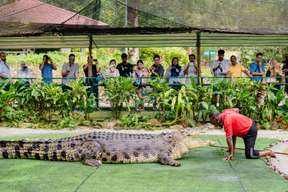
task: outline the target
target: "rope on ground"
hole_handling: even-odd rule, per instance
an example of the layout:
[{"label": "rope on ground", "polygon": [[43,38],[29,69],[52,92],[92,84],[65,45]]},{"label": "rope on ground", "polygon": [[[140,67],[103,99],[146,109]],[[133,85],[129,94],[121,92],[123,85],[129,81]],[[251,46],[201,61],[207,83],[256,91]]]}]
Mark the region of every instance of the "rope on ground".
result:
[{"label": "rope on ground", "polygon": [[95,173],[96,173],[97,169],[95,167],[95,170],[85,177],[81,182],[76,188],[73,192],[78,192],[82,185]]},{"label": "rope on ground", "polygon": [[[240,187],[241,187],[241,191],[244,192],[248,192],[248,191],[244,185],[240,177],[238,176],[237,171],[233,166],[232,162],[229,160],[228,161],[229,167],[231,168],[235,176],[236,176],[240,179],[238,179]],[[218,140],[217,140],[220,145],[222,145],[221,141],[220,140],[219,138]],[[223,152],[224,154],[225,156],[225,151]]]},{"label": "rope on ground", "polygon": [[233,171],[236,176],[240,178],[238,179],[240,186],[242,190],[240,190],[244,192],[248,192],[248,191],[245,187],[241,179],[238,175],[236,170],[233,166],[231,161],[229,160],[228,162],[230,167]]}]

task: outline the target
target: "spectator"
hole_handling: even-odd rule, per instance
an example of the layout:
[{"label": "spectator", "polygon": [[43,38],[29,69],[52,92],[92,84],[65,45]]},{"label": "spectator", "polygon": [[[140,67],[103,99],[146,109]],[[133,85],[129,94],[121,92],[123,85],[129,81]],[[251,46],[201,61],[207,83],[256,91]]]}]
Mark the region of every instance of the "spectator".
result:
[{"label": "spectator", "polygon": [[128,55],[125,53],[124,53],[121,55],[122,63],[118,64],[117,67],[117,68],[119,72],[120,76],[125,77],[130,77],[133,73],[133,65],[129,63],[128,62]]},{"label": "spectator", "polygon": [[57,70],[57,66],[53,63],[52,59],[47,55],[44,55],[43,57],[43,61],[41,65],[40,63],[39,69],[40,69],[43,80],[43,82],[48,84],[53,82],[53,70]]},{"label": "spectator", "polygon": [[228,72],[229,66],[229,61],[225,59],[224,60],[225,52],[224,50],[219,50],[218,53],[218,59],[212,62],[211,66],[212,70],[212,74],[213,73],[215,77],[226,77],[226,76]]},{"label": "spectator", "polygon": [[66,86],[68,85],[71,80],[76,80],[78,78],[79,74],[79,64],[77,63],[75,63],[75,56],[74,54],[70,54],[69,57],[69,63],[62,66],[62,84]]},{"label": "spectator", "polygon": [[179,66],[179,61],[178,57],[174,57],[172,60],[171,66],[167,69],[166,77],[169,81],[169,84],[173,87],[177,88],[178,89],[181,85],[179,78],[183,76],[183,72],[182,72],[180,64]]},{"label": "spectator", "polygon": [[162,78],[164,74],[164,69],[161,63],[161,60],[159,55],[155,55],[153,59],[154,60],[154,64],[152,66],[150,70],[151,74],[152,79],[153,78],[160,77]]},{"label": "spectator", "polygon": [[245,68],[245,67],[238,63],[237,64],[237,60],[236,56],[232,55],[230,59],[231,63],[230,67],[229,68],[227,76],[233,78],[243,77],[242,76],[244,72],[248,77],[251,77],[249,70]]},{"label": "spectator", "polygon": [[17,72],[17,78],[20,78],[22,82],[27,83],[25,82],[30,82],[32,77],[33,77],[32,72],[32,70],[28,68],[28,67],[24,61],[21,61],[20,65],[20,69]]},{"label": "spectator", "polygon": [[[93,93],[96,98],[97,108],[99,105],[99,101],[98,97],[99,93],[98,88],[98,83],[102,77],[100,71],[97,67],[98,62],[97,59],[93,60],[93,56],[88,56],[87,60],[87,64],[83,66],[83,70],[86,78],[85,83],[86,86],[88,86],[87,91],[89,97]],[[95,61],[95,64],[92,62]]]},{"label": "spectator", "polygon": [[184,66],[184,68],[183,72],[185,77],[197,77],[198,73],[198,72],[195,62],[196,56],[194,54],[190,54],[189,57],[189,63]]},{"label": "spectator", "polygon": [[6,60],[6,53],[2,52],[0,52],[0,79],[7,79],[11,78],[11,74],[10,67],[7,63]]},{"label": "spectator", "polygon": [[285,87],[285,91],[288,95],[288,54],[286,55],[285,56],[285,60],[283,62],[283,66],[282,70],[285,77],[285,84],[286,82]]},{"label": "spectator", "polygon": [[279,89],[281,88],[281,84],[284,76],[281,69],[281,65],[274,59],[273,58],[270,62],[270,66],[269,64],[267,68],[266,78],[267,76],[266,81],[272,83],[278,83],[275,86],[275,88]]},{"label": "spectator", "polygon": [[133,84],[137,87],[136,89],[136,93],[138,97],[140,100],[140,102],[137,108],[139,110],[144,110],[144,101],[143,103],[144,98],[143,94],[143,90],[146,85],[145,81],[144,77],[145,78],[149,77],[149,71],[144,66],[144,64],[142,60],[138,60],[137,63],[135,70],[133,74],[135,80]]},{"label": "spectator", "polygon": [[252,76],[252,78],[251,79],[255,81],[262,81],[263,79],[264,74],[265,76],[265,64],[261,63],[263,62],[263,55],[262,53],[258,53],[257,52],[256,57],[255,63],[250,64],[250,72]]},{"label": "spectator", "polygon": [[109,64],[109,68],[106,70],[105,75],[107,77],[116,77],[120,76],[119,71],[116,67],[116,60],[114,59],[112,59]]},{"label": "spectator", "polygon": [[[87,77],[86,82],[85,80],[87,86],[92,86],[98,84],[98,80],[97,78],[100,74],[99,68],[98,70],[97,67],[98,62],[97,60],[93,60],[93,58],[92,56],[88,56],[87,60],[87,64],[83,66],[83,69],[86,79]],[[93,64],[93,62],[94,61],[97,63]]]},{"label": "spectator", "polygon": [[191,79],[190,79],[192,76],[197,83],[198,70],[195,63],[196,56],[194,54],[190,54],[189,57],[189,63],[184,66],[184,68],[183,73],[185,78],[187,78],[186,81],[186,83],[190,84],[191,83]]}]

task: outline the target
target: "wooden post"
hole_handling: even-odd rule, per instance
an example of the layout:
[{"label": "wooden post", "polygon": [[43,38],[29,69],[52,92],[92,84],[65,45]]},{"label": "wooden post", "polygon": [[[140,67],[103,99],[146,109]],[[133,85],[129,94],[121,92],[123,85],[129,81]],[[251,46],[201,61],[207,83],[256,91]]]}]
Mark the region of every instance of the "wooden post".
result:
[{"label": "wooden post", "polygon": [[[90,57],[91,59],[92,55],[93,42],[93,38],[92,35],[89,35],[89,51],[88,55],[89,53],[88,57]],[[92,66],[89,66],[88,64],[88,78],[91,78],[92,70]],[[93,64],[93,61],[92,62]],[[89,80],[90,82],[90,79]]]},{"label": "wooden post", "polygon": [[89,35],[89,55],[91,58],[92,54],[93,43],[93,39],[92,35]]},{"label": "wooden post", "polygon": [[198,72],[197,70],[198,76],[198,82],[201,86],[202,82],[201,73],[201,33],[199,32],[197,32],[196,36],[196,40],[197,56],[197,68]]}]

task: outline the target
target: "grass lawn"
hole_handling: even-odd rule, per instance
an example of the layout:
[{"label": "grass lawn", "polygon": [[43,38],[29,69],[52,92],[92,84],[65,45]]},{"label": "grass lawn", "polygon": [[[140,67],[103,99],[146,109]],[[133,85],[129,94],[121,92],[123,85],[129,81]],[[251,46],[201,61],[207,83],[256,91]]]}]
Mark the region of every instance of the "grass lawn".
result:
[{"label": "grass lawn", "polygon": [[[80,163],[60,162],[54,162],[30,160],[0,160],[0,192],[68,192],[135,192],[196,192],[224,192],[229,191],[238,192],[288,192],[288,182],[268,168],[267,168],[262,160],[245,160],[242,150],[237,152],[237,160],[230,163],[223,160],[224,155],[224,151],[220,149],[206,147],[192,150],[181,160],[182,166],[178,168],[153,164],[104,165],[98,169],[82,165]],[[258,139],[257,148],[264,148],[274,141],[267,139]],[[214,136],[202,136],[197,138],[207,139],[219,141],[223,145],[225,142],[223,137]],[[59,135],[34,136],[29,138],[52,138],[59,137]],[[239,147],[243,147],[242,143],[239,139]],[[0,137],[0,139],[12,139],[10,138]],[[14,139],[22,138],[18,136],[12,138]]]}]

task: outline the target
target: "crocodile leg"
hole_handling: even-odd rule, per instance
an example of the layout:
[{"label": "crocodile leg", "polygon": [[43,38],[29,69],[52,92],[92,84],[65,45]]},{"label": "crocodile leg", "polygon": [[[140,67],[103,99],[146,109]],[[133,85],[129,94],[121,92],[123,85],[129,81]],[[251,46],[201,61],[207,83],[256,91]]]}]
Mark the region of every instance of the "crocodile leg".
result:
[{"label": "crocodile leg", "polygon": [[75,157],[81,159],[83,164],[91,166],[94,166],[98,168],[102,163],[100,159],[101,159],[102,149],[101,145],[97,142],[96,141],[92,141],[90,142],[84,142],[82,146],[75,152]]},{"label": "crocodile leg", "polygon": [[181,166],[181,164],[177,161],[172,158],[172,157],[167,154],[160,154],[159,157],[159,162],[163,165],[177,166]]},{"label": "crocodile leg", "polygon": [[102,165],[102,161],[95,159],[85,159],[82,163],[85,165],[93,166],[97,168],[98,168]]}]

